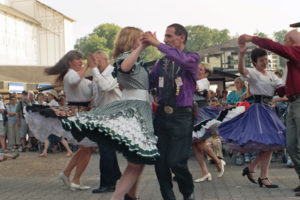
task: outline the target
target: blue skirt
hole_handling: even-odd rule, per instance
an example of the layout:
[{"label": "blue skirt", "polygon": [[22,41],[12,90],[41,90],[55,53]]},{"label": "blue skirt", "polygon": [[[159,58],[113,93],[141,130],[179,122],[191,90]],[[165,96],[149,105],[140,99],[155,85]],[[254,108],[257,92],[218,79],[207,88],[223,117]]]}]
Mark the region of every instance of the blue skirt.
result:
[{"label": "blue skirt", "polygon": [[277,116],[273,109],[269,106],[258,103],[253,103],[247,111],[235,117],[228,121],[222,123],[218,126],[218,130],[219,134],[232,149],[233,150],[241,152],[266,151],[280,150],[284,148],[286,142],[285,138],[286,132],[286,128]]}]

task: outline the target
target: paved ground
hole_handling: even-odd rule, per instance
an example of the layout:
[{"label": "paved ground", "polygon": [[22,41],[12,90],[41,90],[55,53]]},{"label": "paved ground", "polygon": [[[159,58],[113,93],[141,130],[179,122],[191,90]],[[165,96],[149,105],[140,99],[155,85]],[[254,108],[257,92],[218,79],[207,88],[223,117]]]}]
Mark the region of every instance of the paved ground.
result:
[{"label": "paved ground", "polygon": [[[64,158],[65,153],[59,153],[49,154],[47,158],[37,158],[38,154],[26,152],[21,154],[19,158],[15,160],[9,160],[0,163],[0,200],[64,200],[87,199],[109,200],[111,193],[96,195],[91,193],[91,190],[80,192],[79,191],[73,192],[66,188],[58,181],[57,177],[58,173],[64,169],[70,158]],[[231,160],[227,160],[227,164],[225,174],[223,178],[216,178],[216,169],[214,165],[209,164],[208,166],[213,176],[213,180],[210,182],[199,183],[195,184],[195,195],[197,200],[269,200],[300,199],[295,197],[291,189],[296,186],[299,182],[293,169],[286,168],[284,164],[280,163],[272,163],[270,171],[270,176],[273,182],[280,185],[280,188],[276,189],[259,188],[258,185],[252,184],[244,177],[241,176],[241,171],[243,167],[234,166]],[[161,200],[159,188],[154,171],[153,166],[147,166],[144,172],[141,180],[140,191],[141,200]],[[98,187],[99,181],[98,168],[99,156],[95,153],[92,157],[88,167],[82,178],[82,182],[95,188]],[[194,178],[198,177],[200,173],[199,167],[193,156],[188,163]],[[126,160],[119,154],[119,163],[122,171],[126,165]],[[177,185],[175,182],[174,188],[178,200],[183,198],[178,191]]]}]

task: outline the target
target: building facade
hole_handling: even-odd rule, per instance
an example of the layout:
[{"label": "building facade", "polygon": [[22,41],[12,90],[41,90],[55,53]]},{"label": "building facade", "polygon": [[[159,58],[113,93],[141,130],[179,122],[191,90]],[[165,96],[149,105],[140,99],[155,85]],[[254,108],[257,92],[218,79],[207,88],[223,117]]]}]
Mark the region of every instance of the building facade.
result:
[{"label": "building facade", "polygon": [[[74,20],[53,9],[39,1],[35,0],[0,0],[0,39],[1,43],[0,48],[0,69],[1,73],[0,78],[0,89],[8,89],[9,82],[17,82],[24,83],[24,89],[35,89],[34,86],[39,83],[50,83],[53,79],[46,76],[43,73],[44,68],[54,65],[66,52],[72,49],[73,29],[72,25]],[[31,73],[27,71],[33,71]]]},{"label": "building facade", "polygon": [[[239,75],[238,70],[238,39],[236,38],[231,40],[230,40],[203,50],[200,50],[199,55],[201,56],[201,60],[208,63],[213,67],[215,72],[210,78],[212,79],[211,84],[215,84],[219,89],[223,90],[229,85],[233,85],[233,79]],[[268,71],[274,71],[280,68],[280,57],[272,52],[268,52],[268,59],[269,63],[267,69]],[[245,67],[253,67],[251,60],[251,56],[250,58],[252,48],[253,49],[257,47],[251,43],[247,43],[248,50],[245,55]]]}]

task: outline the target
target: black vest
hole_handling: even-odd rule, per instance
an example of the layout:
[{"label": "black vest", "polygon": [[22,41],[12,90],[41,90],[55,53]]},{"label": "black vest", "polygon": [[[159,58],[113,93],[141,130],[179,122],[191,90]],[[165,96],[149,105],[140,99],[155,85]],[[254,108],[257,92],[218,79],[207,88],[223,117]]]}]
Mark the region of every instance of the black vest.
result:
[{"label": "black vest", "polygon": [[161,105],[167,105],[172,107],[176,107],[176,91],[177,87],[175,82],[176,78],[181,77],[182,70],[181,67],[168,57],[166,56],[159,60],[160,64],[159,77],[163,77],[164,81],[160,100],[158,103]]}]

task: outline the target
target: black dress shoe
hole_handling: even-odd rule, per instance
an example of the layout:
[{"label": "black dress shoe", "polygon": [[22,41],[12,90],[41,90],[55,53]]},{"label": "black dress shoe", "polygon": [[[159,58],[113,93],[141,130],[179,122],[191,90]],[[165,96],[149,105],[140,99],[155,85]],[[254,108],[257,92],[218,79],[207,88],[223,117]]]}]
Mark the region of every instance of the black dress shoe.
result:
[{"label": "black dress shoe", "polygon": [[135,198],[131,197],[127,194],[124,196],[124,200],[139,200],[139,198]]},{"label": "black dress shoe", "polygon": [[92,193],[96,194],[97,193],[114,192],[113,191],[115,190],[115,186],[102,186],[104,187],[100,187],[96,189],[92,190]]},{"label": "black dress shoe", "polygon": [[296,192],[295,195],[296,196],[300,196],[300,192]]},{"label": "black dress shoe", "polygon": [[292,190],[295,192],[300,192],[300,185],[298,186]]},{"label": "black dress shoe", "polygon": [[194,193],[193,193],[187,197],[184,197],[184,200],[195,200]]}]

